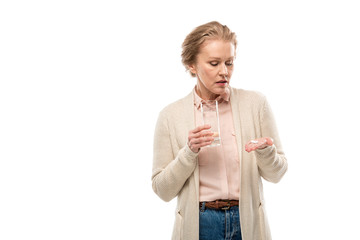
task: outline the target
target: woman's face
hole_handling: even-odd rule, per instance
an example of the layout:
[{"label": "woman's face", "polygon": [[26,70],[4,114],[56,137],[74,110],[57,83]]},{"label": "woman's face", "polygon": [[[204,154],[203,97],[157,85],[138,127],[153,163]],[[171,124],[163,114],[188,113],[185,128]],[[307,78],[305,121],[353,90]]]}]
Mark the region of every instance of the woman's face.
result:
[{"label": "woman's face", "polygon": [[233,63],[235,56],[235,48],[233,44],[229,41],[217,40],[207,40],[201,45],[199,54],[197,56],[195,64],[189,66],[190,71],[197,75],[197,85],[196,90],[198,95],[205,100],[213,100],[219,95],[223,94],[226,90],[229,85],[230,79],[232,75],[233,69]]}]

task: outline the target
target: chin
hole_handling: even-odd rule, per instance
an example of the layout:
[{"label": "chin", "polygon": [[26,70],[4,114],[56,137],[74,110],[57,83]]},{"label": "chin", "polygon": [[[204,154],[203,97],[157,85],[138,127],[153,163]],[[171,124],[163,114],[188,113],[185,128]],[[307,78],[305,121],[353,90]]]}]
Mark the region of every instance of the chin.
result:
[{"label": "chin", "polygon": [[214,89],[213,93],[216,94],[224,94],[222,93],[226,92],[227,86],[223,86],[225,87],[219,87],[215,89]]}]

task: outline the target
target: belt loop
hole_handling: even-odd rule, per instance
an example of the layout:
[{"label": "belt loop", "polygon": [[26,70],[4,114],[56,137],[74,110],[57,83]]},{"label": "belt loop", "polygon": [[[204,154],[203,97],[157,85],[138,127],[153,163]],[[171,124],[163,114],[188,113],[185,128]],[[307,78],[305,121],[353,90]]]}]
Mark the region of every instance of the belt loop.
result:
[{"label": "belt loop", "polygon": [[203,213],[205,210],[205,202],[201,202],[201,209],[200,209]]}]

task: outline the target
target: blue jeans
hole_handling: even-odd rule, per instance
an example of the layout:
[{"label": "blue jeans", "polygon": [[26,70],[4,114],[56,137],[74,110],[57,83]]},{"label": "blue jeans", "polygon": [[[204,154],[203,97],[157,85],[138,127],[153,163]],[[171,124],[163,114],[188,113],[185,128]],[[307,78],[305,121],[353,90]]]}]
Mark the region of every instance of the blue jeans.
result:
[{"label": "blue jeans", "polygon": [[199,233],[199,239],[202,240],[242,240],[241,233],[239,213],[239,206],[234,206],[227,210],[221,210],[205,208],[205,204],[200,203],[200,211],[199,222],[200,226]]}]

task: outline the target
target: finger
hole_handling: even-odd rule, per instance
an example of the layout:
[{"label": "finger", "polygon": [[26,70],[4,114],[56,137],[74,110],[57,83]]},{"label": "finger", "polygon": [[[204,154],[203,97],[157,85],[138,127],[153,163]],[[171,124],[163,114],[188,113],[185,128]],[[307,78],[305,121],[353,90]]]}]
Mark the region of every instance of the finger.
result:
[{"label": "finger", "polygon": [[245,149],[247,152],[250,152],[256,149],[256,146],[254,144],[250,143],[251,144],[246,144]]},{"label": "finger", "polygon": [[196,144],[193,145],[193,148],[198,149],[212,144],[213,141],[206,141]]},{"label": "finger", "polygon": [[245,150],[248,152],[251,152],[257,149],[256,147],[249,147]]},{"label": "finger", "polygon": [[253,151],[257,149],[263,149],[269,146],[268,144],[257,144],[251,143],[247,145],[246,144],[245,149],[248,153],[249,152]]},{"label": "finger", "polygon": [[189,147],[192,151],[196,153],[199,152],[200,148],[211,144],[213,142],[213,138],[209,138],[209,139],[206,140],[208,141],[201,141],[196,143],[193,141],[194,142],[189,142]]},{"label": "finger", "polygon": [[193,139],[198,139],[206,137],[214,137],[214,133],[210,131],[203,131],[195,134],[191,134],[188,136],[188,140],[189,142]]},{"label": "finger", "polygon": [[212,142],[214,139],[214,138],[210,136],[208,137],[192,138],[190,141],[190,143],[191,145],[200,144],[203,142],[208,142],[208,141]]},{"label": "finger", "polygon": [[274,142],[272,138],[268,137],[264,138],[266,139],[266,143],[270,146],[273,145],[273,141]]},{"label": "finger", "polygon": [[209,145],[213,142],[214,139],[211,137],[207,137],[209,138],[193,139],[189,142],[189,145],[190,149],[194,152],[198,152],[199,150],[199,148]]},{"label": "finger", "polygon": [[255,147],[259,148],[260,147],[264,147],[273,145],[273,141],[272,138],[266,137],[262,138],[256,139],[253,140],[250,140],[246,145],[250,147]]},{"label": "finger", "polygon": [[257,139],[249,141],[249,145],[250,144],[254,146],[259,146],[265,144],[266,144],[266,139],[264,138],[259,138],[261,139]]},{"label": "finger", "polygon": [[199,132],[193,135],[192,137],[195,138],[207,137],[215,135],[214,134],[214,132],[210,131],[203,131]]},{"label": "finger", "polygon": [[263,149],[269,146],[266,144],[262,144],[254,147],[256,148],[254,149]]},{"label": "finger", "polygon": [[211,126],[207,124],[205,125],[199,126],[189,132],[196,134],[195,133],[201,132],[201,131],[206,129],[210,129],[211,127]]},{"label": "finger", "polygon": [[264,138],[261,139],[257,139],[249,141],[245,146],[245,150],[248,152],[255,151],[253,150],[265,148],[267,146],[266,143],[266,139],[262,139]]}]

